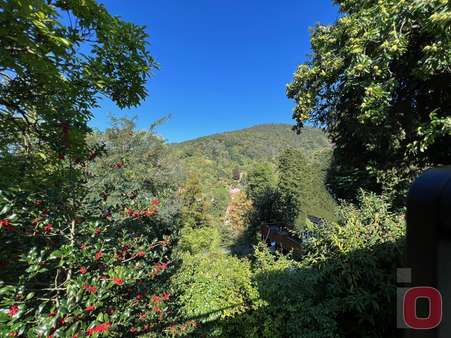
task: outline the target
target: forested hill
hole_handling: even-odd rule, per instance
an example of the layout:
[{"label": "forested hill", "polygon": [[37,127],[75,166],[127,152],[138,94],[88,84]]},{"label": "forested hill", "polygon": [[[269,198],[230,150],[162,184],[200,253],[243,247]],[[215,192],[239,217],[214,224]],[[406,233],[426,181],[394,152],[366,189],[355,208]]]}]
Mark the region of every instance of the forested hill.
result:
[{"label": "forested hill", "polygon": [[266,124],[235,131],[216,134],[172,145],[173,149],[185,170],[186,177],[195,176],[195,181],[198,181],[203,193],[209,202],[211,214],[218,225],[223,224],[226,209],[230,208],[230,199],[229,192],[230,188],[238,188],[246,191],[248,187],[247,182],[254,171],[264,165],[272,173],[274,184],[278,181],[281,175],[278,169],[280,157],[288,149],[293,149],[300,152],[305,160],[305,166],[300,174],[304,180],[309,181],[309,188],[305,192],[309,201],[314,201],[307,208],[306,212],[320,216],[327,217],[332,214],[332,205],[331,198],[325,188],[324,178],[331,154],[332,146],[324,132],[317,128],[305,127],[299,135],[294,132],[291,125],[285,124]]},{"label": "forested hill", "polygon": [[292,125],[284,124],[264,124],[240,130],[215,134],[176,144],[174,146],[182,157],[192,157],[201,154],[211,160],[218,160],[231,161],[239,165],[245,165],[251,160],[275,160],[283,150],[290,147],[299,148],[312,155],[317,152],[330,149],[331,145],[324,132],[317,128],[305,127],[299,136],[292,129]]}]

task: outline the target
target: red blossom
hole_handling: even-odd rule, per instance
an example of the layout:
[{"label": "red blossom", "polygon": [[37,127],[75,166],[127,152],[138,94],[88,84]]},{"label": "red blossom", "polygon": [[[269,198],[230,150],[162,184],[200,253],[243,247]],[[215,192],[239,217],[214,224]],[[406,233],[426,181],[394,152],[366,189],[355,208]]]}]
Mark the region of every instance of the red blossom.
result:
[{"label": "red blossom", "polygon": [[61,326],[64,326],[66,324],[65,321],[66,317],[64,317],[59,320],[61,321],[59,321]]},{"label": "red blossom", "polygon": [[9,219],[0,219],[0,228],[3,228],[9,231],[14,231],[15,229],[15,227],[14,227]]},{"label": "red blossom", "polygon": [[160,262],[156,264],[155,263],[154,268],[156,273],[158,273],[167,269],[168,267],[168,263],[164,263]]},{"label": "red blossom", "polygon": [[8,337],[14,337],[18,336],[17,332],[10,332],[9,334],[8,332]]},{"label": "red blossom", "polygon": [[140,293],[138,293],[135,298],[138,300],[141,300],[142,298],[142,294]]},{"label": "red blossom", "polygon": [[160,296],[156,295],[152,295],[151,298],[151,302],[154,303],[159,303],[161,300]]},{"label": "red blossom", "polygon": [[88,329],[87,331],[87,335],[90,336],[95,333],[100,332],[107,332],[110,326],[111,326],[111,322],[107,322],[100,324]]},{"label": "red blossom", "polygon": [[122,285],[124,282],[125,281],[121,278],[115,277],[112,278],[113,283],[117,284],[118,285]]},{"label": "red blossom", "polygon": [[127,208],[127,214],[129,217],[133,216],[134,212],[133,209],[129,208]]},{"label": "red blossom", "polygon": [[44,232],[46,233],[50,233],[53,228],[53,224],[49,223],[44,227]]},{"label": "red blossom", "polygon": [[86,307],[85,310],[87,312],[93,312],[91,311],[95,310],[95,306],[94,305],[90,305]]},{"label": "red blossom", "polygon": [[83,274],[87,273],[87,268],[83,266],[79,268],[81,269],[79,270],[81,274]]},{"label": "red blossom", "polygon": [[139,257],[144,257],[145,256],[145,252],[144,251],[140,251],[136,253],[136,256]]},{"label": "red blossom", "polygon": [[97,289],[97,287],[92,285],[83,285],[83,289],[84,289],[91,293],[92,294],[96,293]]},{"label": "red blossom", "polygon": [[163,292],[162,297],[162,298],[164,301],[168,301],[170,296],[171,295],[167,292]]},{"label": "red blossom", "polygon": [[154,199],[151,201],[151,205],[154,206],[158,206],[160,204],[160,200],[158,199]]},{"label": "red blossom", "polygon": [[153,209],[149,209],[144,211],[144,215],[149,217],[153,216],[156,212],[156,209],[152,208]]},{"label": "red blossom", "polygon": [[100,228],[96,228],[95,230],[95,234],[98,235],[101,233],[101,229]]},{"label": "red blossom", "polygon": [[161,309],[156,305],[154,307],[153,305],[153,310],[158,313],[161,313]]},{"label": "red blossom", "polygon": [[104,255],[102,251],[98,251],[97,253],[96,251],[95,258],[96,260],[100,260],[101,256],[102,258],[103,256]]},{"label": "red blossom", "polygon": [[11,317],[13,317],[18,313],[19,309],[17,305],[11,305],[8,310],[8,315]]}]

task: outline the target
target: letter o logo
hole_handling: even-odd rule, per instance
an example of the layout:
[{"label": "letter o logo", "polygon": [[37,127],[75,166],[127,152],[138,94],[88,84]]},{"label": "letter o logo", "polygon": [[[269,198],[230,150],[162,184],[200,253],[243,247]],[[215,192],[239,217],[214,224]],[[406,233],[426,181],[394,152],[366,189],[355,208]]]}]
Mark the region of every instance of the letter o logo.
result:
[{"label": "letter o logo", "polygon": [[[404,295],[403,308],[404,323],[410,328],[415,329],[432,329],[438,326],[442,319],[442,297],[440,293],[437,289],[430,287],[415,287],[407,290]],[[417,313],[416,309],[417,299],[424,298],[428,300],[429,306],[429,316],[425,318],[417,317]]]}]

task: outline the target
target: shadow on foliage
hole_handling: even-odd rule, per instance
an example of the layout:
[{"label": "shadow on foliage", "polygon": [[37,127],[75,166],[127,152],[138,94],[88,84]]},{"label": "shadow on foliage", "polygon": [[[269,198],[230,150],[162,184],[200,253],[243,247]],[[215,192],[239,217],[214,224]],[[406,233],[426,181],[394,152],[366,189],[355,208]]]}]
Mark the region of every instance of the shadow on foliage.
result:
[{"label": "shadow on foliage", "polygon": [[[402,254],[404,239],[342,254],[337,253],[336,257],[307,267],[277,269],[277,255],[274,259],[274,266],[257,266],[253,281],[259,293],[259,299],[249,300],[246,313],[229,318],[203,322],[207,318],[211,318],[212,312],[196,318],[188,318],[200,323],[189,337],[323,337],[396,337],[396,267],[404,266]],[[215,313],[219,316],[225,309],[218,309]]]},{"label": "shadow on foliage", "polygon": [[255,195],[253,201],[254,207],[250,209],[245,217],[248,225],[244,231],[236,238],[230,246],[231,253],[239,257],[247,257],[253,254],[254,250],[254,246],[258,243],[261,237],[260,228],[263,223],[274,223],[280,221],[280,220],[277,214],[274,210],[275,209],[274,205],[277,198],[277,192],[268,187],[261,192],[256,198]]}]

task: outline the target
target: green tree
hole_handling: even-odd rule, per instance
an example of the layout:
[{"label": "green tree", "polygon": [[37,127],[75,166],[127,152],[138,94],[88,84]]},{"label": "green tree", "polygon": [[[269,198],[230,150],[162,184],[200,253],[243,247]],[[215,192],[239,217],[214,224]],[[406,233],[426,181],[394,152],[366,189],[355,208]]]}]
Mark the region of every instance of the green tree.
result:
[{"label": "green tree", "polygon": [[131,200],[138,195],[148,194],[153,195],[164,193],[171,194],[181,182],[181,168],[162,138],[155,134],[154,127],[160,123],[158,121],[147,130],[135,130],[135,121],[127,118],[116,118],[112,117],[112,127],[108,128],[103,132],[96,132],[90,135],[88,139],[89,144],[102,144],[103,154],[90,163],[87,169],[89,176],[87,187],[89,198],[94,199],[101,197],[105,205],[117,207],[117,201]]},{"label": "green tree", "polygon": [[186,227],[197,228],[204,227],[210,225],[210,221],[208,215],[209,205],[205,195],[202,190],[201,182],[199,178],[196,174],[191,174],[182,188],[182,207],[181,211],[183,222]]},{"label": "green tree", "polygon": [[[152,196],[138,196],[137,201],[123,212],[99,215],[97,207],[85,202],[87,174],[85,170],[90,161],[103,154],[99,146],[87,146],[88,121],[101,95],[109,98],[120,107],[136,106],[146,95],[145,84],[155,64],[147,49],[146,35],[143,28],[123,21],[110,15],[103,6],[93,1],[12,0],[0,2],[0,126],[0,196],[0,260],[3,266],[0,281],[0,336],[87,336],[107,331],[110,337],[126,336],[133,332],[143,333],[155,329],[163,331],[169,296],[162,287],[169,265],[169,238],[155,237],[156,229],[163,228],[159,214],[165,206]],[[141,297],[153,294],[159,302],[151,312]],[[138,319],[144,315],[148,320],[147,327]]]},{"label": "green tree", "polygon": [[297,223],[303,224],[305,220],[307,200],[312,197],[311,184],[311,174],[309,165],[301,152],[295,149],[287,148],[281,155],[279,159],[278,171],[279,181],[277,187],[276,212],[277,214],[276,219],[286,225],[293,225]]},{"label": "green tree", "polygon": [[273,167],[267,163],[259,162],[248,172],[247,179],[246,194],[253,204],[253,211],[250,217],[251,223],[256,226],[263,222],[268,223],[273,220],[274,212],[274,205],[276,193],[276,183],[277,179]]},{"label": "green tree", "polygon": [[312,55],[309,61],[299,66],[292,82],[287,89],[287,95],[296,101],[294,116],[300,128],[308,119],[325,127],[335,146],[333,168],[330,177],[337,197],[354,198],[359,186],[378,192],[384,191],[393,195],[395,199],[403,196],[412,177],[425,167],[451,163],[451,62],[451,11],[447,0],[397,1],[393,0],[373,1],[336,0],[343,15],[332,25],[316,25],[311,37]]},{"label": "green tree", "polygon": [[9,177],[0,181],[2,189],[20,185],[22,189],[26,187],[25,183],[29,182],[28,188],[47,185],[45,174],[64,159],[79,162],[90,155],[85,143],[85,135],[89,130],[87,123],[101,95],[109,98],[120,107],[136,106],[146,95],[145,83],[156,64],[147,49],[147,36],[143,28],[111,16],[104,8],[93,0],[86,1],[2,0],[0,4],[0,42],[2,46],[0,53],[0,156],[0,177]]}]

